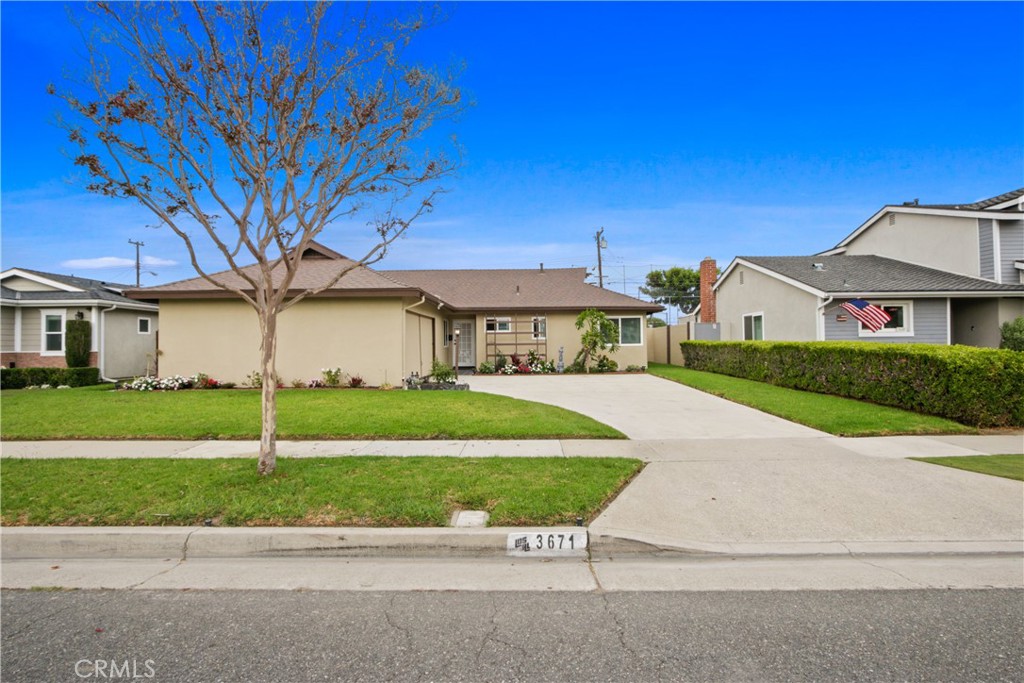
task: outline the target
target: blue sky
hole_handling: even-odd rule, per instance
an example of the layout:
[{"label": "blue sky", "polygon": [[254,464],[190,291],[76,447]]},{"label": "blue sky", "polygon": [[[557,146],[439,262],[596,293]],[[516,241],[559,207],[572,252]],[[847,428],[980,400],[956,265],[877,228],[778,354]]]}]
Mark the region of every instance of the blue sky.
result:
[{"label": "blue sky", "polygon": [[[465,61],[461,84],[476,103],[455,126],[465,159],[433,213],[415,225],[377,268],[596,266],[595,231],[606,228],[605,270],[610,286],[634,295],[650,267],[693,266],[707,255],[724,265],[735,255],[809,254],[832,246],[882,206],[918,198],[924,203],[969,202],[1024,186],[1024,3],[483,3],[449,4],[450,20],[422,35],[415,49],[422,61],[441,65]],[[133,204],[88,195],[74,182],[61,131],[51,123],[60,103],[44,90],[77,63],[82,50],[61,3],[1,2],[0,212],[3,268],[23,267],[124,282],[134,281],[131,239],[145,241],[145,285],[193,276],[180,241]],[[354,256],[366,248],[366,234],[341,225],[322,237],[329,246]]]}]

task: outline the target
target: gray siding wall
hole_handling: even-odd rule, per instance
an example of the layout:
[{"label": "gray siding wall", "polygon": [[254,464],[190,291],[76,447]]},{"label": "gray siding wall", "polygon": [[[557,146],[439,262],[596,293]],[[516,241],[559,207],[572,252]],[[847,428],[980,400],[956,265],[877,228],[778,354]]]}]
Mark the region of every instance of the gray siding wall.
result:
[{"label": "gray siding wall", "polygon": [[[104,374],[111,378],[125,378],[146,374],[147,363],[151,363],[155,354],[158,325],[158,313],[150,312],[121,309],[105,313]],[[142,316],[150,319],[150,334],[138,334],[138,320]]]},{"label": "gray siding wall", "polygon": [[1020,280],[1020,275],[1014,264],[1015,260],[1024,260],[1024,221],[999,221],[1001,268],[1002,284],[1017,284]]},{"label": "gray siding wall", "polygon": [[0,351],[5,352],[13,352],[15,349],[15,308],[8,306],[0,308]]},{"label": "gray siding wall", "polygon": [[[847,314],[848,321],[840,322],[836,320],[837,314],[846,314],[839,306],[843,301],[835,300],[826,308],[825,323],[825,339],[832,341],[875,341],[889,343],[924,343],[947,344],[947,299],[913,299],[912,304],[912,336],[869,335],[859,336],[859,323],[851,316]],[[872,304],[883,305],[889,302],[882,300],[871,300]]]},{"label": "gray siding wall", "polygon": [[994,246],[992,228],[992,220],[988,219],[979,219],[978,224],[979,245],[980,257],[980,277],[989,280],[995,280],[994,259]]}]

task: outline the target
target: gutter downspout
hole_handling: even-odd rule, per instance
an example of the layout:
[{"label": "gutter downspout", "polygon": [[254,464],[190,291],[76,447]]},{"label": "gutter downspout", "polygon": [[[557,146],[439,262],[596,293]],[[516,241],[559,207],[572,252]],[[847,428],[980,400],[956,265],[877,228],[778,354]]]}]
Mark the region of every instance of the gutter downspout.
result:
[{"label": "gutter downspout", "polygon": [[824,310],[833,300],[833,297],[828,295],[827,299],[822,300],[822,303],[817,307],[816,330],[817,341],[825,341],[825,335]]},{"label": "gutter downspout", "polygon": [[107,312],[117,309],[119,305],[115,304],[109,308],[105,308],[99,312],[100,323],[99,338],[98,363],[100,379],[106,382],[116,383],[116,379],[105,377],[105,339],[106,335],[105,316]]},{"label": "gutter downspout", "polygon": [[398,380],[402,381],[408,376],[407,369],[405,366],[406,360],[405,346],[408,342],[408,334],[406,322],[407,320],[407,315],[404,315],[411,309],[421,305],[426,301],[426,297],[424,293],[418,302],[407,306],[403,307],[402,326],[402,332],[403,346],[401,354],[401,375]]}]

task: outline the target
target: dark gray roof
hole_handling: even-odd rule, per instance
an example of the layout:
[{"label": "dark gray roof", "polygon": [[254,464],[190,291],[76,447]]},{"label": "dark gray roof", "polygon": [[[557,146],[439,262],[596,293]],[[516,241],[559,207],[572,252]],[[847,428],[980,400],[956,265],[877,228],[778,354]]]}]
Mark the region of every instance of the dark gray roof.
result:
[{"label": "dark gray roof", "polygon": [[82,290],[78,292],[69,292],[56,290],[38,291],[23,291],[15,290],[5,286],[0,286],[0,294],[4,300],[29,301],[83,301],[100,300],[115,303],[133,304],[138,302],[121,294],[122,291],[131,287],[131,285],[101,281],[92,279],[45,272],[22,268],[15,269]]},{"label": "dark gray roof", "polygon": [[960,292],[1004,294],[1024,293],[1024,285],[999,284],[991,281],[952,273],[875,255],[815,255],[809,256],[741,257],[744,261],[757,265],[831,295],[840,295],[844,293],[904,293]]},{"label": "dark gray roof", "polygon": [[89,290],[99,288],[107,288],[117,290],[125,290],[133,287],[134,285],[108,282],[99,280],[33,270],[25,268],[16,268],[19,270],[37,275],[54,281],[85,290]]},{"label": "dark gray roof", "polygon": [[973,210],[985,210],[993,206],[1024,196],[1024,187],[993,197],[969,203],[955,204],[936,204],[918,205],[923,208],[948,209]]}]

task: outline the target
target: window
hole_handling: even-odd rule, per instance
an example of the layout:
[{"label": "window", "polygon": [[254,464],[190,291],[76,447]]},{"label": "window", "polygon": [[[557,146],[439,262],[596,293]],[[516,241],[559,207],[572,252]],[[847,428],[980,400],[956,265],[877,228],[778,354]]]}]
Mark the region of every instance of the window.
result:
[{"label": "window", "polygon": [[151,319],[147,317],[138,317],[138,334],[147,335],[151,333]]},{"label": "window", "polygon": [[532,338],[536,340],[541,340],[546,339],[546,317],[537,316],[532,318]]},{"label": "window", "polygon": [[43,342],[42,355],[58,355],[64,352],[64,343],[65,311],[46,313],[42,316],[43,334]]},{"label": "window", "polygon": [[621,318],[608,318],[612,323],[616,325],[619,335],[618,343],[621,345],[640,345],[643,343],[642,336],[642,329],[643,325],[642,318],[638,317],[625,317]]},{"label": "window", "polygon": [[913,311],[912,302],[907,301],[879,303],[872,302],[887,313],[891,320],[876,332],[872,332],[862,324],[859,324],[859,336],[864,337],[889,336],[913,336]]},{"label": "window", "polygon": [[743,340],[764,340],[763,327],[763,313],[756,313],[754,314],[748,314],[743,316]]},{"label": "window", "polygon": [[499,333],[506,333],[511,331],[511,318],[496,318],[492,317],[485,320],[485,328],[486,332]]},{"label": "window", "polygon": [[448,347],[450,342],[451,335],[450,324],[450,320],[443,320],[443,338],[442,342],[444,347]]}]

